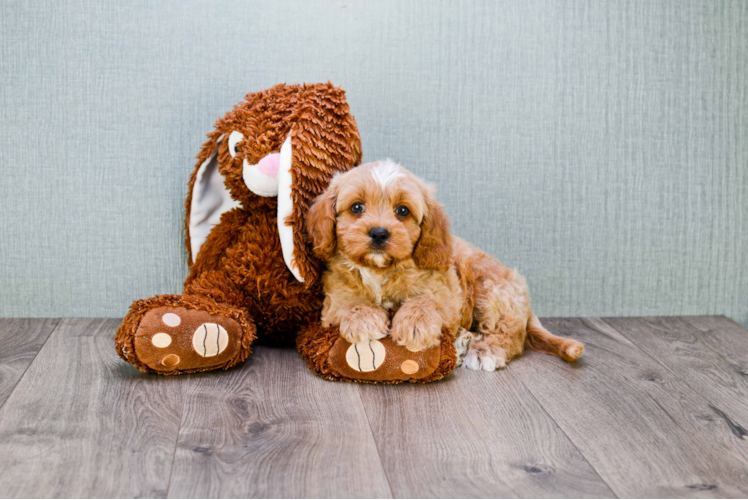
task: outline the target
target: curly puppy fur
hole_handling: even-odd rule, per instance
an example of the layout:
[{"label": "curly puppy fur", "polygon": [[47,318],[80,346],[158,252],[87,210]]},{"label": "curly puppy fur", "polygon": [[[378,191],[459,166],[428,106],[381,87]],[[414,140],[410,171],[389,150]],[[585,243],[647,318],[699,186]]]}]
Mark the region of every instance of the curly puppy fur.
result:
[{"label": "curly puppy fur", "polygon": [[448,220],[441,206],[435,201],[434,188],[390,160],[367,164],[334,177],[325,193],[317,198],[307,214],[307,230],[317,256],[328,261],[323,280],[325,295],[321,321],[323,327],[339,326],[341,335],[351,343],[390,336],[399,344],[415,351],[440,344],[442,327],[460,332],[455,339],[459,362],[471,369],[495,370],[522,353],[525,346],[572,361],[582,356],[583,345],[573,340],[557,337],[545,330],[531,310],[527,284],[522,276],[466,242],[450,235]]}]

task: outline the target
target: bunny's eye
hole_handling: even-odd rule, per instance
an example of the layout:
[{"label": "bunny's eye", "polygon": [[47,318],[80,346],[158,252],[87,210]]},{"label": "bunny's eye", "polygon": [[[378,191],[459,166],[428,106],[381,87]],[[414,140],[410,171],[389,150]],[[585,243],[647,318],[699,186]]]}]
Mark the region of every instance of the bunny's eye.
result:
[{"label": "bunny's eye", "polygon": [[364,212],[364,204],[360,202],[357,202],[352,205],[350,209],[352,213],[356,214],[360,214]]},{"label": "bunny's eye", "polygon": [[238,152],[237,147],[239,143],[243,140],[243,134],[234,130],[229,136],[228,141],[228,147],[230,155],[234,158],[237,156]]},{"label": "bunny's eye", "polygon": [[401,205],[396,208],[396,214],[401,217],[405,217],[405,216],[409,215],[410,211],[406,206]]}]

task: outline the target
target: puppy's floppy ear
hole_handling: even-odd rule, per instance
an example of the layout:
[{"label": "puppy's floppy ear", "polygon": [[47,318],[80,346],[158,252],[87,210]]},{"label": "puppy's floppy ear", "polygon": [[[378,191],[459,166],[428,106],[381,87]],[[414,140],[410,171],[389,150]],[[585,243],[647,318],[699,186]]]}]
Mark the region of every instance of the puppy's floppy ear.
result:
[{"label": "puppy's floppy ear", "polygon": [[441,205],[436,202],[433,188],[424,186],[424,194],[427,210],[421,224],[421,234],[413,252],[413,260],[419,268],[446,272],[454,262],[449,221]]},{"label": "puppy's floppy ear", "polygon": [[328,260],[332,258],[336,249],[336,206],[338,188],[334,177],[327,190],[325,191],[315,199],[306,216],[306,229],[313,246],[313,252],[320,260]]}]

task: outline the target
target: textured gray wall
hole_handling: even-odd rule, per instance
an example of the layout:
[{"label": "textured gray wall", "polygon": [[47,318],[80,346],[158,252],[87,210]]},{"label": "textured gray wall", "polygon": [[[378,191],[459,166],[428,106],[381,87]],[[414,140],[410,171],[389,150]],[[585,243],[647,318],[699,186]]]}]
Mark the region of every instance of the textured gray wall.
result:
[{"label": "textured gray wall", "polygon": [[694,314],[722,313],[748,325],[748,2],[703,0],[413,2],[315,1],[217,2],[101,2],[96,0],[37,2],[3,0],[0,4],[0,117],[0,316],[122,316],[133,299],[179,290],[187,268],[182,242],[182,205],[195,155],[214,121],[247,93],[279,83],[330,81],[345,88],[362,134],[365,161],[389,156],[437,184],[457,232],[527,275],[539,316]]}]

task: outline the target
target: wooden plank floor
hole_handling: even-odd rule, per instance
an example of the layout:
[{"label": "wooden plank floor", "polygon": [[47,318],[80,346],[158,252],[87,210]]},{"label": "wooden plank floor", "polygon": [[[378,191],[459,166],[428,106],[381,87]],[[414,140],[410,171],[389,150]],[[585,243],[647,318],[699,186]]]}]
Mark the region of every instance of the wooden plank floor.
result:
[{"label": "wooden plank floor", "polygon": [[723,317],[675,317],[665,318],[548,319],[543,322],[551,330],[586,342],[585,358],[573,365],[531,351],[496,374],[458,369],[448,380],[426,385],[382,386],[327,382],[313,375],[294,350],[258,347],[249,361],[229,371],[174,377],[144,375],[115,356],[112,339],[120,320],[64,319],[60,320],[0,319],[0,497],[694,497],[748,497],[748,330]]}]

